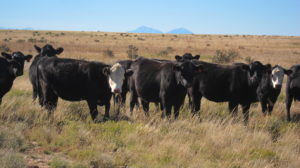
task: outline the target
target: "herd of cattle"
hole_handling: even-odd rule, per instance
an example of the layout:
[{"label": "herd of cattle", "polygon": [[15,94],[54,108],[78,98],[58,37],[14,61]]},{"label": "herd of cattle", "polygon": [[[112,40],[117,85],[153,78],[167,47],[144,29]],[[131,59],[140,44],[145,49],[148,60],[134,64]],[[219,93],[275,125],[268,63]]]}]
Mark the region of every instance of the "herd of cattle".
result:
[{"label": "herd of cattle", "polygon": [[[186,95],[188,95],[190,107],[193,114],[198,114],[200,110],[200,106],[202,97],[215,102],[228,102],[229,111],[233,116],[237,116],[238,105],[241,105],[245,122],[247,122],[249,117],[249,110],[251,103],[260,102],[263,114],[271,114],[275,103],[280,93],[284,77],[284,74],[288,76],[286,88],[286,102],[287,120],[290,121],[290,108],[293,100],[300,100],[300,65],[294,65],[288,70],[278,65],[273,67],[269,64],[264,65],[258,61],[253,62],[249,64],[239,63],[235,63],[231,65],[222,65],[199,61],[200,55],[193,56],[187,53],[182,56],[175,56],[175,61],[165,60],[151,59],[140,57],[134,60],[123,60],[111,65],[100,62],[61,58],[57,56],[63,52],[63,48],[54,48],[48,44],[43,47],[34,46],[38,54],[35,56],[29,69],[29,76],[33,91],[33,99],[38,98],[39,104],[47,109],[50,116],[57,106],[58,97],[70,101],[77,101],[86,100],[89,108],[92,119],[95,120],[98,114],[97,105],[105,106],[105,111],[104,120],[109,119],[110,103],[111,98],[114,97],[115,101],[120,105],[125,105],[127,92],[131,92],[130,103],[130,111],[132,112],[135,106],[141,104],[146,115],[148,115],[149,107],[149,102],[154,102],[162,111],[162,117],[170,117],[173,107],[175,119],[178,117],[180,109],[184,102]],[[2,52],[0,59],[0,104],[2,101],[2,97],[11,89],[14,79],[23,74],[24,65],[25,59],[28,63],[33,56],[17,52],[10,54]]]}]

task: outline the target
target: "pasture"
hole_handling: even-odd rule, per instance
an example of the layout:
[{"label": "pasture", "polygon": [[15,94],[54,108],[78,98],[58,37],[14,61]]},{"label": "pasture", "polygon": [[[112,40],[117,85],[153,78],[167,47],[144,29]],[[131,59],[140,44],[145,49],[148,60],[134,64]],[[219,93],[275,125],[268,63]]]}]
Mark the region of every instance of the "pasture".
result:
[{"label": "pasture", "polygon": [[[145,117],[142,109],[137,109],[130,116],[128,101],[125,108],[121,109],[120,120],[114,121],[114,106],[112,102],[111,113],[111,121],[100,123],[93,123],[90,117],[88,108],[85,102],[70,102],[59,100],[57,109],[52,120],[47,120],[47,112],[39,106],[37,102],[32,102],[32,89],[28,77],[28,70],[30,63],[25,66],[24,75],[16,79],[10,92],[4,96],[0,111],[0,164],[4,167],[24,167],[28,166],[49,167],[150,167],[229,167],[234,168],[257,167],[300,167],[300,103],[293,103],[291,110],[292,122],[286,122],[284,85],[271,116],[263,116],[258,103],[253,104],[250,109],[250,120],[247,126],[243,124],[241,110],[237,121],[233,121],[228,112],[227,103],[214,103],[206,100],[202,101],[200,118],[193,118],[187,104],[187,99],[179,114],[179,119],[167,121],[160,118],[161,113],[151,104],[149,118]],[[174,55],[181,55],[187,52],[201,55],[201,60],[211,62],[216,50],[233,51],[239,54],[234,62],[247,62],[247,60],[256,60],[274,65],[279,64],[288,69],[291,65],[300,63],[300,36],[261,36],[239,35],[185,35],[163,34],[142,34],[95,32],[0,30],[0,51],[21,51],[25,54],[37,55],[33,45],[43,46],[48,43],[56,47],[63,47],[64,51],[59,57],[101,61],[107,63],[128,58],[129,53],[137,51],[138,55],[151,58],[167,59],[174,60]],[[104,113],[103,107],[98,107],[101,119]]]}]

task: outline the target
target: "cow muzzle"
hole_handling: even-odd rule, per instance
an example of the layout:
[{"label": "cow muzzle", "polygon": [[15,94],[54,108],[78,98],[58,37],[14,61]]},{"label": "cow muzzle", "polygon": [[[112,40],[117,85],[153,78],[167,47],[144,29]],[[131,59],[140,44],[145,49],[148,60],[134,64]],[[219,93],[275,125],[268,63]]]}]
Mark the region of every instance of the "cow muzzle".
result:
[{"label": "cow muzzle", "polygon": [[121,94],[121,90],[117,88],[116,87],[113,91],[113,93],[119,94],[120,92]]}]

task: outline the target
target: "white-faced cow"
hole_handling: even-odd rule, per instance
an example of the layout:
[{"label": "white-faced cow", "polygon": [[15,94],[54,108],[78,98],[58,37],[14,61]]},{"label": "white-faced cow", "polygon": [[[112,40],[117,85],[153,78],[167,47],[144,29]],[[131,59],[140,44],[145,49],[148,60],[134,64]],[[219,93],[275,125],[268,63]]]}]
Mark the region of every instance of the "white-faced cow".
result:
[{"label": "white-faced cow", "polygon": [[257,95],[258,99],[260,102],[263,114],[265,115],[266,114],[266,110],[268,110],[268,114],[271,115],[271,113],[279,95],[282,87],[284,76],[286,74],[288,75],[290,72],[290,70],[287,70],[278,65],[272,67],[268,63],[266,71],[264,71],[262,78],[257,90]]},{"label": "white-faced cow", "polygon": [[[61,48],[54,49],[52,45],[48,44],[45,45],[45,46],[41,48],[35,45],[35,48],[38,53],[38,54],[33,60],[31,66],[30,64],[29,73],[29,78],[32,85],[33,91],[33,100],[35,100],[37,98],[38,94],[38,88],[36,81],[37,83],[37,66],[40,60],[46,57],[55,57],[63,52],[63,50],[65,49]],[[41,105],[43,101],[41,96],[39,96],[39,102]]]},{"label": "white-faced cow", "polygon": [[131,73],[131,71],[125,71],[120,64],[117,64],[112,66],[99,62],[92,62],[81,60],[69,59],[65,59],[53,57],[45,57],[38,62],[37,69],[37,77],[40,90],[38,90],[43,97],[43,101],[41,105],[47,109],[50,115],[52,111],[56,108],[58,97],[70,101],[75,101],[86,100],[89,107],[91,116],[94,122],[98,114],[97,105],[105,106],[105,111],[104,120],[109,119],[110,101],[113,92],[118,93],[122,91],[123,80],[126,73]]},{"label": "white-faced cow", "polygon": [[23,75],[24,65],[25,59],[28,63],[32,57],[32,55],[26,55],[26,57],[23,53],[19,52],[13,52],[12,54],[8,54],[8,53],[3,52],[1,53],[2,57],[0,57],[0,104],[1,104],[3,96],[10,90],[16,77]]},{"label": "white-faced cow", "polygon": [[288,78],[286,86],[286,102],[287,120],[290,121],[291,121],[290,112],[291,105],[293,100],[296,101],[300,101],[300,66],[299,64],[291,67],[290,70],[287,70]]},{"label": "white-faced cow", "polygon": [[186,93],[186,88],[191,86],[193,79],[194,74],[202,69],[202,65],[195,65],[190,61],[179,63],[169,61],[167,62],[163,62],[140,57],[133,62],[132,61],[131,68],[134,72],[130,79],[130,89],[131,95],[130,108],[131,112],[135,103],[138,97],[140,98],[146,115],[148,115],[149,106],[149,102],[160,103],[162,107],[163,111],[162,117],[170,117],[172,107],[174,107],[174,114],[176,119],[179,114],[179,110],[184,101]]}]

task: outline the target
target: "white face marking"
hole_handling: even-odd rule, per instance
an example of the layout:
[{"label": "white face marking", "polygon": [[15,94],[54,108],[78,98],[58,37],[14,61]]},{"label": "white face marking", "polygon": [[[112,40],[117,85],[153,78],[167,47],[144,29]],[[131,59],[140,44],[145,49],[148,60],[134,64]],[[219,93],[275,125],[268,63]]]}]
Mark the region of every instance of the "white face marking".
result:
[{"label": "white face marking", "polygon": [[284,72],[283,68],[282,68],[279,66],[275,68],[272,70],[272,82],[273,88],[276,88],[276,86],[282,86],[283,81],[284,77]]},{"label": "white face marking", "polygon": [[122,91],[122,87],[125,77],[125,71],[123,67],[118,63],[114,64],[110,69],[109,80],[109,84],[111,88],[111,90],[113,93],[117,91],[117,89],[120,93]]}]

